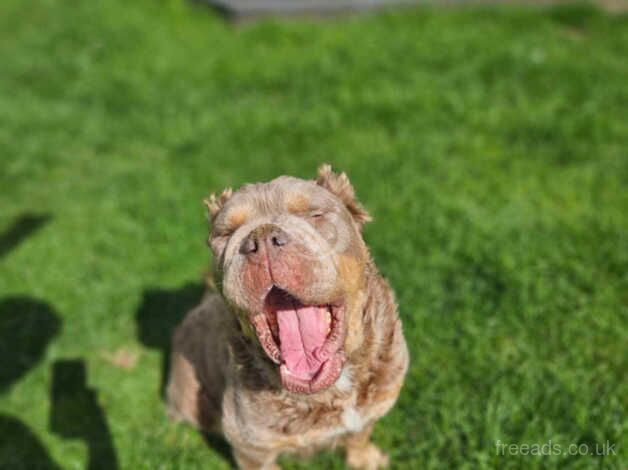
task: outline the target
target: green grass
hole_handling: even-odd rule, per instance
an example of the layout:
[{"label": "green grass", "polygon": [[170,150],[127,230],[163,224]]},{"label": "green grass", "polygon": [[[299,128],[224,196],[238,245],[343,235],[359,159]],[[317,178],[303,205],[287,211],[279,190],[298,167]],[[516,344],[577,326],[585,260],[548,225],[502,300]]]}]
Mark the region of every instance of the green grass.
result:
[{"label": "green grass", "polygon": [[[374,439],[391,454],[395,468],[420,469],[626,469],[628,460],[628,18],[606,16],[585,6],[550,10],[500,9],[421,9],[322,21],[268,21],[234,28],[206,9],[177,0],[94,1],[4,0],[0,3],[0,234],[0,416],[0,467],[14,469],[50,464],[69,469],[83,468],[91,455],[93,467],[152,468],[228,468],[228,461],[193,430],[167,421],[160,395],[163,350],[173,322],[198,298],[200,277],[210,262],[205,242],[207,230],[201,199],[210,191],[287,174],[313,178],[318,163],[328,162],[348,173],[375,220],[365,231],[375,259],[396,290],[413,363],[397,407],[376,426]],[[496,456],[496,440],[510,444],[576,444],[615,443],[617,456]],[[341,454],[325,453],[308,464],[284,458],[286,468],[343,468]],[[127,368],[116,366],[110,358],[119,349],[138,361]]]}]

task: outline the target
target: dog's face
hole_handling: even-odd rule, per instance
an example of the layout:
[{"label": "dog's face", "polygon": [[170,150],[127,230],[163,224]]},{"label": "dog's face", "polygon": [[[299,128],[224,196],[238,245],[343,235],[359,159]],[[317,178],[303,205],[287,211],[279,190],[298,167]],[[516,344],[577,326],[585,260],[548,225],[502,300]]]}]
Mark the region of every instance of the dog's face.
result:
[{"label": "dog's face", "polygon": [[239,314],[239,320],[244,332],[257,340],[268,357],[277,364],[283,386],[292,392],[313,393],[331,386],[339,377],[347,355],[356,341],[356,329],[360,320],[365,284],[365,270],[368,254],[361,235],[362,224],[371,218],[355,199],[353,190],[345,174],[334,174],[326,164],[319,171],[318,179],[309,181],[291,177],[280,177],[268,183],[247,185],[233,194],[227,189],[219,199],[213,197],[207,202],[212,220],[210,242],[223,295]]}]

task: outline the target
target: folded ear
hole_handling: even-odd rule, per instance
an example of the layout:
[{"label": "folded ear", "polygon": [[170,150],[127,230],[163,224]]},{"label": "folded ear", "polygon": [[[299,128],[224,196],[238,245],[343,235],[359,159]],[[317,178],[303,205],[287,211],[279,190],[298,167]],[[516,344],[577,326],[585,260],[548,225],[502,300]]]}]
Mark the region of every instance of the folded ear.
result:
[{"label": "folded ear", "polygon": [[344,204],[360,227],[360,228],[367,222],[371,221],[372,217],[362,205],[355,197],[355,191],[345,172],[339,173],[334,173],[330,164],[322,164],[318,170],[318,176],[316,183],[329,191],[339,198]]},{"label": "folded ear", "polygon": [[218,198],[215,193],[211,194],[208,198],[204,199],[203,202],[208,210],[210,222],[213,222],[217,215],[231,196],[233,192],[231,188],[225,188],[222,192]]}]

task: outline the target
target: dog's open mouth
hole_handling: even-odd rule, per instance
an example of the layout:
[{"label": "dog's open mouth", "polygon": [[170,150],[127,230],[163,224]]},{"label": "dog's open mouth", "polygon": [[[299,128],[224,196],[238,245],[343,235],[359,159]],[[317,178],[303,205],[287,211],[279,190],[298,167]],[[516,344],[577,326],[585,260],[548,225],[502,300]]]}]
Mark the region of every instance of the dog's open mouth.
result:
[{"label": "dog's open mouth", "polygon": [[339,303],[316,305],[306,305],[285,291],[275,286],[266,295],[264,312],[260,312],[253,317],[253,324],[261,344],[267,355],[280,366],[280,375],[284,387],[290,391],[302,393],[314,393],[330,386],[335,382],[340,374],[345,358],[343,348],[346,331],[343,304]]}]

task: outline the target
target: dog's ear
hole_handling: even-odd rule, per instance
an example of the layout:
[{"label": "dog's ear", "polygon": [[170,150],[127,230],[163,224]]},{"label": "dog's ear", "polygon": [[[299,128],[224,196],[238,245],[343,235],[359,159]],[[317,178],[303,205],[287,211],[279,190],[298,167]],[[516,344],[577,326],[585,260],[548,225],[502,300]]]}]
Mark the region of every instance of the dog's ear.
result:
[{"label": "dog's ear", "polygon": [[360,227],[362,227],[366,222],[370,222],[372,218],[365,208],[357,200],[355,196],[355,191],[345,172],[337,173],[333,172],[331,165],[327,164],[322,164],[318,170],[318,176],[316,183],[329,191],[339,198],[344,204]]},{"label": "dog's ear", "polygon": [[231,188],[225,188],[219,196],[214,193],[209,196],[209,198],[204,199],[203,202],[208,210],[210,223],[214,221],[217,215],[231,196],[233,192]]}]

